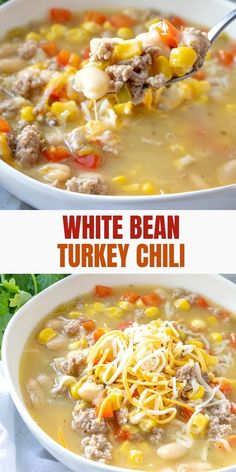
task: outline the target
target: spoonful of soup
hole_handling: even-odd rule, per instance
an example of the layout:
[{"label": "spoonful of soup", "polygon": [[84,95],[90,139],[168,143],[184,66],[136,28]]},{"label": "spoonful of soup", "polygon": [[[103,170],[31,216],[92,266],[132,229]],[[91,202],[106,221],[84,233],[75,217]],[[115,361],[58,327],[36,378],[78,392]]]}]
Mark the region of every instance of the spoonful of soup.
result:
[{"label": "spoonful of soup", "polygon": [[185,27],[180,31],[169,21],[165,19],[152,24],[147,31],[138,35],[132,39],[126,40],[119,38],[93,38],[90,43],[90,57],[84,67],[77,72],[73,82],[73,89],[83,93],[86,98],[96,100],[112,93],[116,94],[120,101],[126,102],[131,101],[135,104],[141,103],[145,92],[148,88],[158,89],[189,77],[203,66],[206,55],[212,44],[219,35],[236,17],[236,8],[226,16],[207,33],[195,27]]}]

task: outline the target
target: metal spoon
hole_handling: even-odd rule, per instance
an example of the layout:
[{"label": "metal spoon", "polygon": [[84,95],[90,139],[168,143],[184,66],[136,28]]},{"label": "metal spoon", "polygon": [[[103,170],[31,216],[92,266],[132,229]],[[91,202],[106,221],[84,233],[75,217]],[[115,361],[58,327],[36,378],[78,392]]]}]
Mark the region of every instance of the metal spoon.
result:
[{"label": "metal spoon", "polygon": [[[220,20],[208,33],[208,39],[212,45],[214,41],[227,26],[236,19],[236,9],[235,9]],[[190,72],[181,77],[177,77],[173,78],[166,82],[166,85],[170,85],[177,82],[184,80],[189,77],[197,70],[193,68]],[[202,66],[197,69],[198,71]]]}]

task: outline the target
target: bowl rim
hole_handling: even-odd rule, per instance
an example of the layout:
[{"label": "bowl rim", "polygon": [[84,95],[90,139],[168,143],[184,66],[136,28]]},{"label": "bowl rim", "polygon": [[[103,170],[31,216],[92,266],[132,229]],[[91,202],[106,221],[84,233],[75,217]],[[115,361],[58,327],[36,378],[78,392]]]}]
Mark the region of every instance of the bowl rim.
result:
[{"label": "bowl rim", "polygon": [[[94,202],[103,201],[113,203],[122,203],[133,204],[153,202],[160,203],[172,201],[180,201],[193,198],[194,199],[204,199],[205,196],[218,195],[231,190],[236,190],[236,183],[209,188],[175,193],[149,195],[126,195],[96,195],[71,192],[64,189],[53,187],[46,183],[37,180],[27,175],[8,164],[4,160],[0,159],[0,169],[2,165],[3,171],[11,177],[19,180],[21,185],[30,187],[39,195],[41,193],[45,193],[56,201],[57,197],[75,204],[80,202],[83,199],[91,202],[91,204]],[[3,12],[14,8],[14,6],[23,2],[23,0],[9,0],[8,2],[0,6],[0,10]],[[231,0],[215,0],[213,2],[230,7],[235,8],[235,3]],[[2,183],[4,187],[4,182],[2,179]]]},{"label": "bowl rim", "polygon": [[[90,274],[73,274],[49,287],[31,299],[22,307],[18,311],[11,319],[7,326],[3,339],[2,348],[2,353],[3,369],[11,397],[14,403],[14,404],[27,427],[32,431],[37,441],[48,444],[49,448],[61,457],[61,456],[65,455],[72,460],[78,462],[78,465],[93,466],[98,469],[109,472],[130,472],[132,469],[119,467],[107,464],[102,464],[86,458],[65,448],[47,434],[34,420],[28,411],[23,401],[20,397],[15,386],[15,383],[11,376],[7,363],[8,351],[10,343],[11,329],[20,322],[20,318],[24,316],[25,307],[33,306],[39,303],[42,298],[46,298],[49,292],[57,291],[62,286],[66,283],[69,284],[71,280],[75,280],[84,276],[88,276]],[[220,281],[223,286],[228,287],[235,292],[235,298],[236,296],[236,284],[219,275],[211,274],[205,276],[210,280]],[[212,470],[212,472],[234,472],[235,463],[227,467]],[[185,279],[195,275],[184,274],[183,278],[180,274],[170,274],[180,278]],[[149,274],[153,276],[157,275],[167,279],[168,278],[168,274]],[[131,276],[138,277],[138,274],[128,274]],[[141,469],[137,469],[137,472],[146,472]],[[99,274],[94,274],[94,278],[97,276],[99,280]],[[106,276],[110,274],[102,274]]]},{"label": "bowl rim", "polygon": [[167,201],[174,200],[176,201],[190,199],[196,197],[204,198],[206,196],[217,194],[221,194],[230,190],[236,190],[236,182],[232,184],[204,189],[185,192],[152,195],[148,196],[130,196],[120,195],[122,196],[114,195],[100,195],[86,194],[68,191],[64,189],[57,188],[37,180],[27,175],[8,164],[4,161],[0,159],[0,169],[1,165],[10,178],[11,175],[21,181],[23,185],[30,186],[32,190],[34,190],[40,193],[45,191],[52,198],[56,197],[56,195],[60,196],[66,201],[70,200],[74,203],[79,203],[83,199],[91,201],[91,203],[99,200],[100,202],[104,201],[117,203],[117,202],[135,203],[152,202],[161,203]]}]

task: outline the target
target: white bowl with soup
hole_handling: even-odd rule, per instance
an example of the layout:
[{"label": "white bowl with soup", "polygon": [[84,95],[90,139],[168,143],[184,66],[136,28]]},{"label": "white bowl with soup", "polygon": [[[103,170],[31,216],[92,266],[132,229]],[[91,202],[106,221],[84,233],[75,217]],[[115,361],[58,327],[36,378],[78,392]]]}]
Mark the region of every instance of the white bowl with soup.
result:
[{"label": "white bowl with soup", "polygon": [[[81,1],[79,5],[76,0],[63,1],[43,0],[32,9],[30,0],[13,0],[1,7],[0,24],[2,37],[11,29],[10,35],[0,42],[1,97],[0,118],[6,120],[2,122],[1,142],[0,183],[15,195],[38,209],[71,209],[194,208],[236,208],[235,190],[236,170],[235,141],[235,103],[234,92],[236,80],[235,22],[227,30],[233,39],[221,38],[208,58],[202,72],[186,82],[177,84],[168,89],[148,92],[143,101],[138,107],[123,106],[122,101],[128,99],[115,96],[97,100],[98,122],[92,101],[81,99],[75,91],[68,88],[68,83],[81,65],[80,61],[87,58],[89,42],[93,37],[105,35],[131,37],[146,29],[159,12],[177,24],[180,17],[190,25],[197,24],[210,27],[235,7],[234,3],[224,0],[200,0],[196,7],[196,2],[187,0],[147,1],[143,11],[143,2],[134,0],[117,2],[112,12],[109,2]],[[48,12],[52,7],[65,8],[74,12],[68,22],[57,24],[67,18],[61,18],[54,14],[52,21],[48,22]],[[37,132],[31,129],[35,124],[45,141],[41,150],[42,143]],[[86,14],[88,8],[99,12],[97,17]],[[16,136],[8,135],[8,126]],[[122,21],[119,15],[125,13]]]},{"label": "white bowl with soup", "polygon": [[193,275],[100,275],[73,275],[51,287],[27,303],[10,321],[3,339],[3,361],[7,384],[14,403],[25,423],[41,444],[54,456],[74,472],[82,468],[92,472],[103,470],[117,471],[133,469],[152,471],[175,472],[203,470],[234,471],[236,460],[235,446],[236,398],[235,379],[236,345],[235,322],[236,286],[219,276]]}]

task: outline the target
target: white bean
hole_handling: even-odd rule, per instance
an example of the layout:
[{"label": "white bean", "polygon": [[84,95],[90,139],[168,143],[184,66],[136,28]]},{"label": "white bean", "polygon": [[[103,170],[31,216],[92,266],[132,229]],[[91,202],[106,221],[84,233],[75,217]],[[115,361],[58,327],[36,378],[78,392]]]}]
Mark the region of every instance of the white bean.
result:
[{"label": "white bean", "polygon": [[220,172],[221,175],[223,179],[236,179],[236,159],[234,159],[227,162],[221,167]]},{"label": "white bean", "polygon": [[70,167],[64,164],[53,163],[49,163],[51,164],[46,164],[38,168],[38,172],[43,176],[45,180],[50,182],[52,183],[57,182],[61,182],[65,181],[70,177],[71,173]]},{"label": "white bean", "polygon": [[8,58],[0,59],[0,73],[7,74],[12,74],[18,72],[18,71],[27,67],[27,62],[22,59],[15,57],[11,57],[13,58]]},{"label": "white bean", "polygon": [[30,379],[27,383],[26,387],[33,407],[37,408],[39,407],[45,402],[45,398],[43,390],[41,386],[37,380],[35,379]]},{"label": "white bean", "polygon": [[80,396],[83,400],[88,401],[93,403],[95,400],[99,400],[100,399],[104,389],[102,385],[98,385],[94,382],[90,381],[83,383],[81,387],[79,388],[78,392]]},{"label": "white bean", "polygon": [[99,99],[108,93],[109,90],[110,80],[109,76],[103,71],[93,66],[79,70],[76,75],[74,79],[73,84],[74,89],[84,94],[86,98],[91,99]]},{"label": "white bean", "polygon": [[45,327],[55,329],[53,330],[58,330],[62,329],[64,324],[63,320],[57,319],[50,319],[45,323]]},{"label": "white bean", "polygon": [[68,338],[62,335],[57,335],[59,336],[55,337],[48,342],[47,344],[47,348],[52,351],[64,350],[67,348],[68,342]]},{"label": "white bean", "polygon": [[188,452],[188,448],[182,445],[175,442],[171,443],[160,446],[157,450],[157,453],[162,459],[167,460],[171,460],[178,459],[182,457]]},{"label": "white bean", "polygon": [[154,27],[150,27],[150,28],[148,32],[139,34],[135,39],[141,41],[144,48],[151,47],[158,47],[160,48],[159,55],[163,55],[168,57],[170,53],[170,48],[162,42],[160,35],[155,27],[155,25],[151,25]]}]

